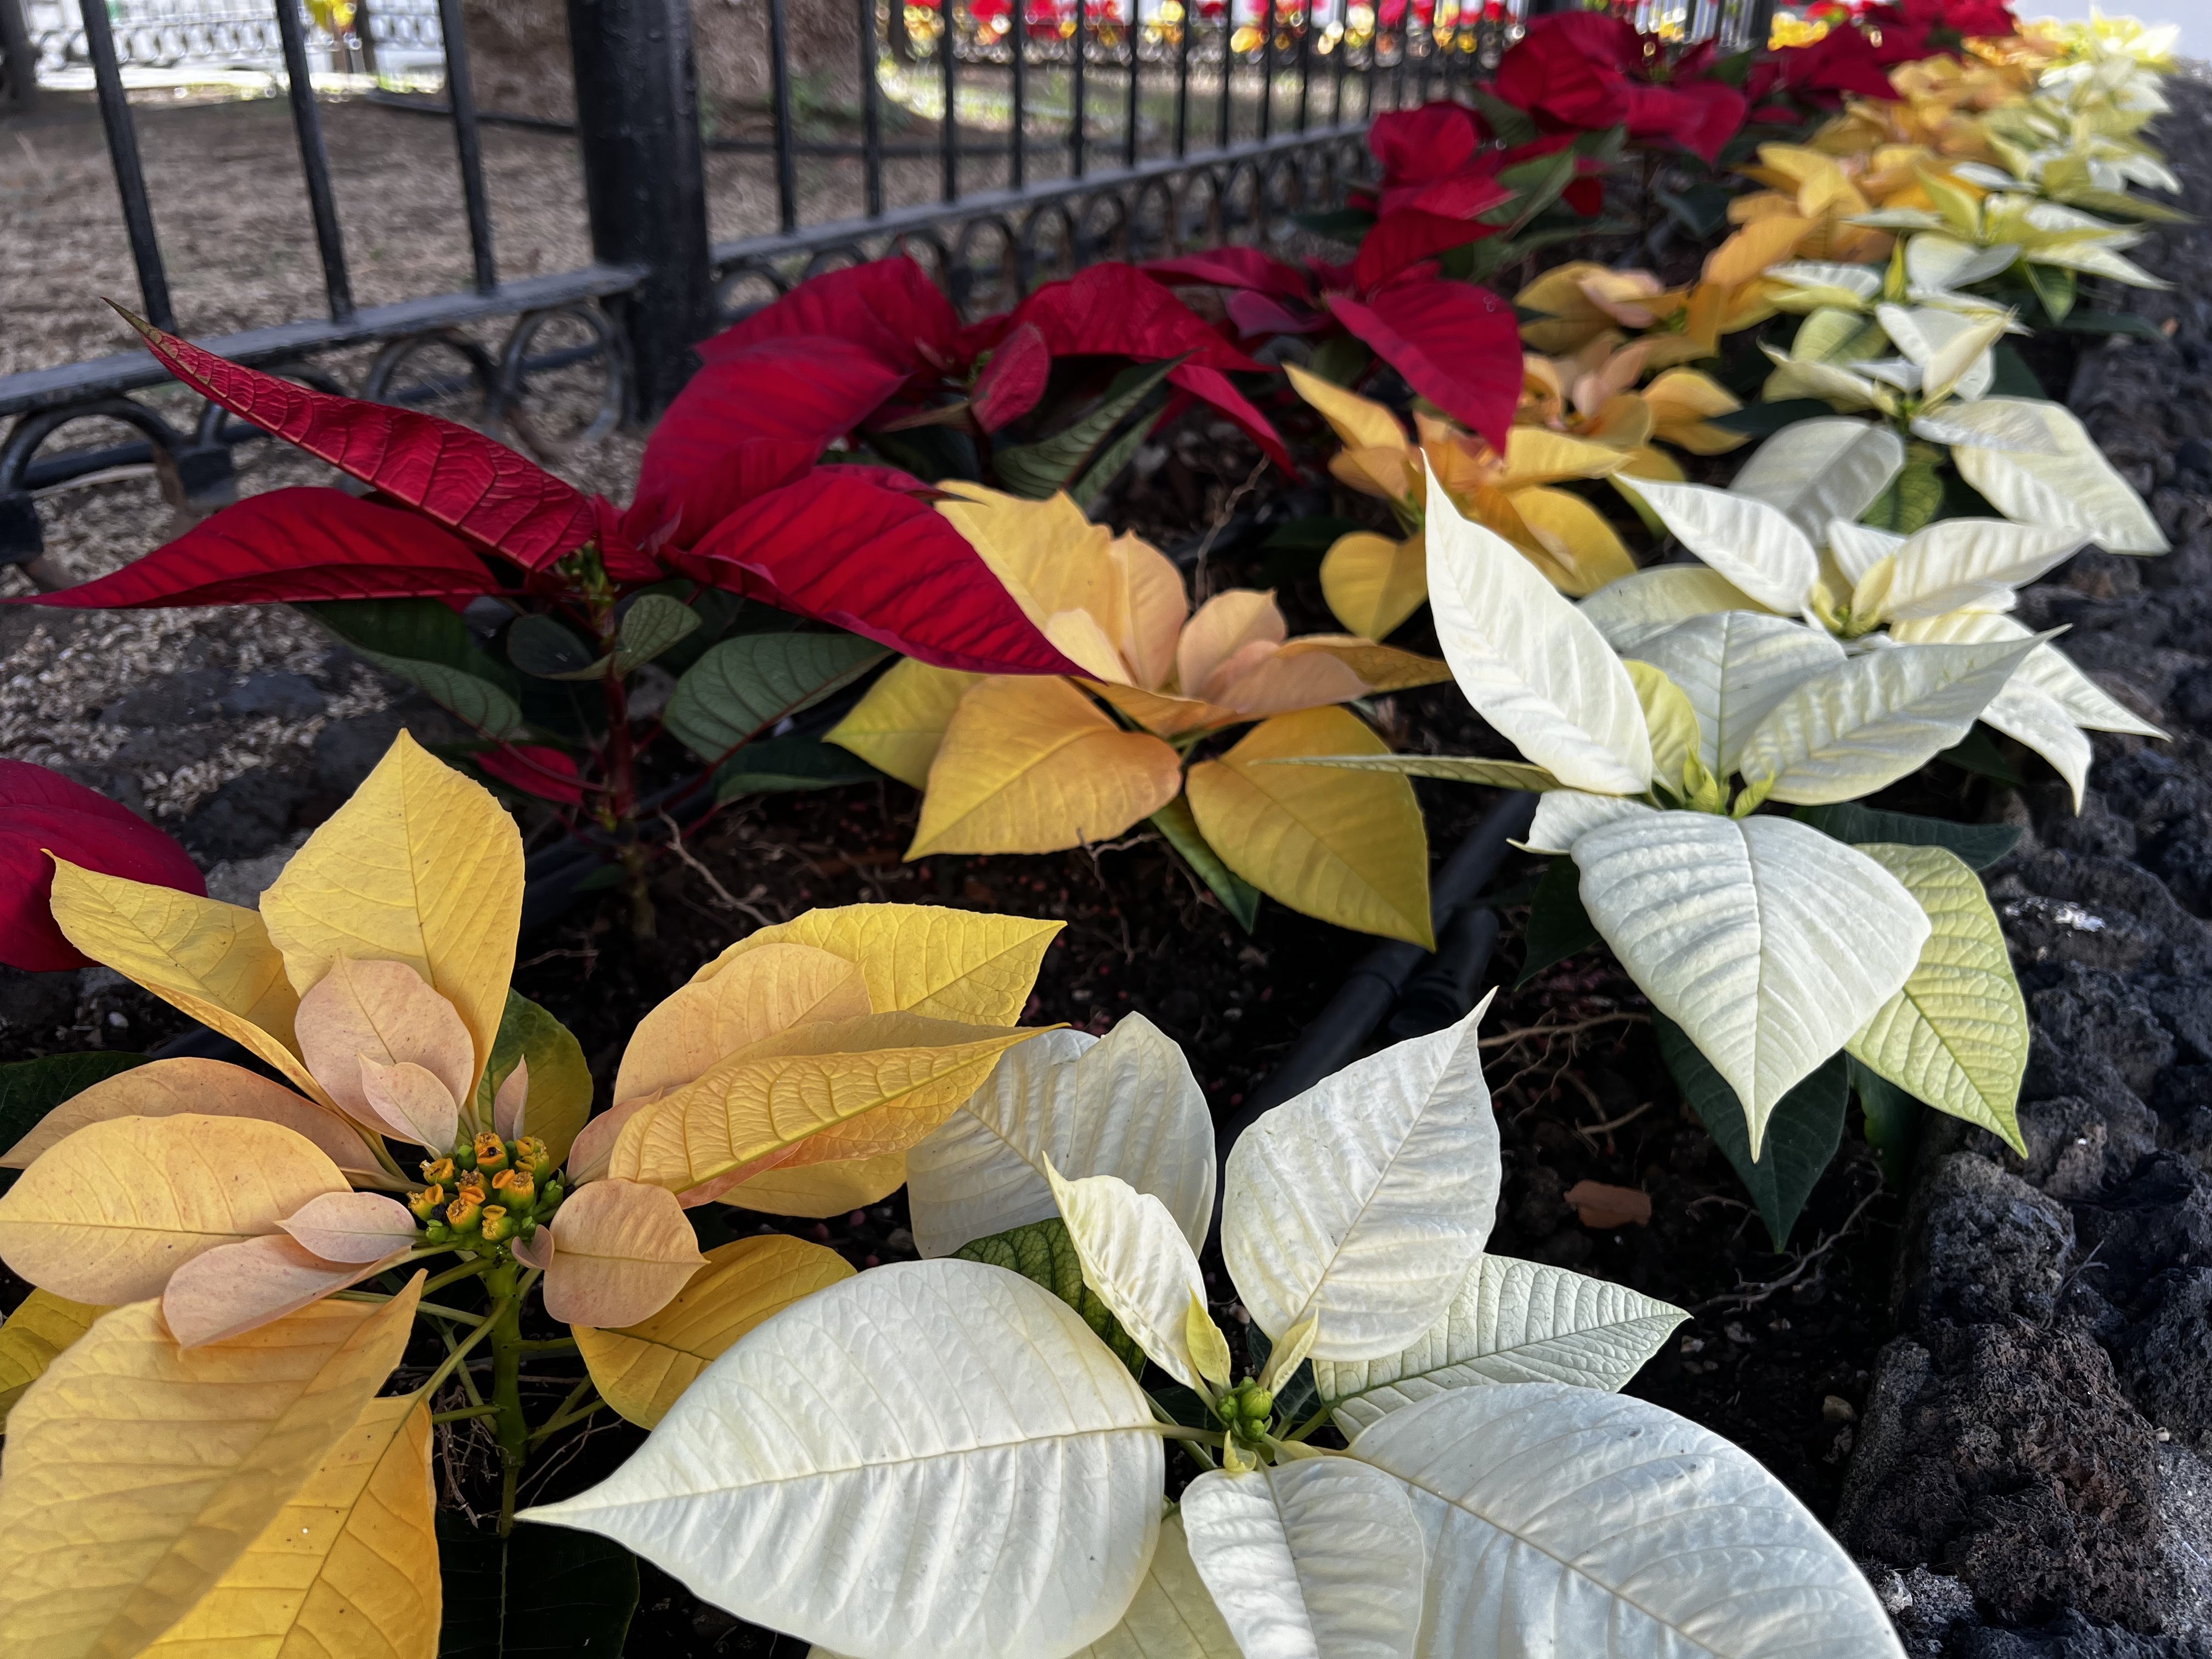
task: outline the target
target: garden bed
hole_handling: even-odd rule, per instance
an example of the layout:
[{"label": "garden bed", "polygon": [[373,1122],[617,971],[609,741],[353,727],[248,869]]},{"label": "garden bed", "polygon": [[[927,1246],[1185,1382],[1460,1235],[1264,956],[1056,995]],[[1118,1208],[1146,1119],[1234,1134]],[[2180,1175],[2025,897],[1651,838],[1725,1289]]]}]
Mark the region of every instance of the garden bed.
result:
[{"label": "garden bed", "polygon": [[[1487,885],[1507,925],[1485,981],[1504,988],[1483,1029],[1505,1162],[1492,1249],[1626,1284],[1692,1315],[1629,1389],[1745,1446],[1834,1528],[1867,1569],[1917,1656],[2192,1656],[2212,1646],[2212,315],[2187,293],[2137,301],[2169,337],[2035,359],[2154,508],[2176,550],[2157,561],[2084,554],[2023,599],[2022,621],[2071,629],[2067,649],[2108,689],[2172,733],[2171,744],[2105,736],[2081,814],[2032,756],[2021,791],[1942,767],[1879,804],[2022,827],[2021,843],[1988,874],[2037,1031],[2021,1114],[2027,1157],[1932,1114],[1902,1184],[1852,1128],[1782,1253],[1774,1251],[1734,1171],[1665,1073],[1643,997],[1607,956],[1575,956],[1517,984],[1534,856],[1510,855]],[[1063,854],[902,858],[918,820],[915,792],[889,781],[822,793],[744,797],[652,873],[653,933],[641,936],[623,895],[588,894],[524,937],[515,984],[574,1030],[603,1091],[636,1019],[732,939],[812,908],[877,900],[937,903],[1066,921],[1023,1019],[1100,1031],[1139,1012],[1182,1046],[1219,1123],[1236,1119],[1372,943],[1270,902],[1248,934],[1150,830]],[[222,896],[246,901],[307,830],[333,811],[403,723],[432,743],[458,736],[442,715],[295,624],[234,613],[170,629],[107,616],[10,623],[12,647],[81,701],[43,740],[58,753],[101,732],[71,769],[177,827]],[[1115,520],[1172,544],[1176,527],[1215,527],[1190,554],[1204,584],[1276,587],[1293,634],[1329,626],[1309,554],[1266,544],[1271,527],[1317,500],[1267,476],[1234,428],[1199,427],[1145,460]],[[182,1017],[100,969],[75,977],[7,975],[0,995],[9,1058],[89,1047],[144,1050],[190,1036]],[[669,1656],[798,1653],[799,1644],[737,1623],[648,1567],[629,1650]],[[864,1267],[914,1255],[902,1197],[817,1224],[712,1206],[698,1218],[703,1243],[777,1230],[824,1242]],[[1448,684],[1376,700],[1373,716],[1396,749],[1446,753],[1505,751]],[[2212,87],[2177,79],[2163,138],[2201,217],[2212,207]],[[619,1423],[574,1434],[531,1471],[525,1493],[617,1464],[643,1437]],[[1500,799],[1493,791],[1421,782],[1432,860],[1441,862]],[[483,1429],[467,1421],[441,1426],[446,1489],[471,1503],[494,1477]],[[2182,227],[2152,242],[2145,263],[2186,282],[2212,252],[2212,233]],[[120,623],[143,647],[133,682],[99,684]],[[1582,1182],[1647,1195],[1648,1222],[1610,1218]],[[1207,1276],[1231,1320],[1233,1291],[1215,1258]],[[542,1386],[565,1392],[575,1372],[547,1361]],[[1399,643],[1433,652],[1423,620]]]}]

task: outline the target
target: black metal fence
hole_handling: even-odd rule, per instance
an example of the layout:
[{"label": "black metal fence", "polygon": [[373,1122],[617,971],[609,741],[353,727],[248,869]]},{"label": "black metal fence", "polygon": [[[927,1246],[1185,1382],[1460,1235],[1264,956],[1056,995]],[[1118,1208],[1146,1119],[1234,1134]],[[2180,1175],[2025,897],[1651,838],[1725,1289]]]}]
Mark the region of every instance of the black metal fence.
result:
[{"label": "black metal fence", "polygon": [[[586,362],[599,374],[597,429],[657,412],[689,378],[693,343],[810,273],[902,249],[926,263],[963,308],[1005,301],[1101,257],[1149,258],[1234,238],[1271,240],[1298,210],[1332,204],[1365,163],[1363,133],[1373,112],[1420,103],[1495,60],[1516,19],[1499,3],[1291,0],[854,0],[853,59],[861,92],[857,134],[814,137],[798,119],[785,0],[766,0],[769,136],[703,137],[689,0],[565,0],[592,262],[579,269],[517,280],[501,275],[485,176],[482,126],[515,117],[477,108],[459,0],[434,0],[443,94],[411,103],[451,125],[474,277],[465,289],[375,307],[357,306],[310,61],[335,40],[298,0],[276,0],[268,15],[280,57],[326,304],[324,313],[200,342],[222,355],[364,397],[418,402],[471,381],[484,425],[531,448],[550,449],[527,414],[533,376]],[[229,498],[232,445],[257,434],[208,405],[185,430],[134,395],[167,378],[148,354],[135,351],[0,377],[0,562],[34,562],[43,549],[37,493],[118,465],[151,462],[174,503],[198,511]],[[112,12],[191,0],[83,0],[79,19],[145,313],[163,327],[192,329],[175,313]],[[718,245],[708,236],[708,149],[754,151],[773,176],[775,228]],[[94,416],[126,423],[137,435],[120,444],[69,450],[54,441],[65,426]],[[358,385],[343,387],[319,359],[367,345],[379,349]],[[1701,15],[1679,14],[1707,33],[1723,21],[1716,0],[1687,0]],[[26,46],[20,28],[0,37],[13,76]],[[902,129],[936,128],[923,142],[886,137],[893,111]],[[809,212],[844,193],[858,211]],[[22,19],[21,0],[0,0],[0,18]]]}]

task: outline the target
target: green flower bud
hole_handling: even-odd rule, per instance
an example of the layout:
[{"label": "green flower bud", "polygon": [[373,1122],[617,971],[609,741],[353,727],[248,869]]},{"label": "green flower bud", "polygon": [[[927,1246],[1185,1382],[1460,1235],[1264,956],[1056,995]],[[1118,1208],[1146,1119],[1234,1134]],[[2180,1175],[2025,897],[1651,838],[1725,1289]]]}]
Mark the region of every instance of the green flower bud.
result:
[{"label": "green flower bud", "polygon": [[427,1223],[432,1220],[436,1213],[447,1201],[444,1187],[434,1183],[410,1195],[407,1205],[418,1221]]},{"label": "green flower bud", "polygon": [[476,1136],[473,1146],[474,1168],[488,1176],[495,1175],[510,1167],[510,1158],[506,1146],[495,1132],[484,1131]]},{"label": "green flower bud", "polygon": [[481,1218],[481,1232],[484,1242],[496,1243],[513,1238],[519,1232],[519,1224],[506,1208],[498,1205],[483,1206]]}]

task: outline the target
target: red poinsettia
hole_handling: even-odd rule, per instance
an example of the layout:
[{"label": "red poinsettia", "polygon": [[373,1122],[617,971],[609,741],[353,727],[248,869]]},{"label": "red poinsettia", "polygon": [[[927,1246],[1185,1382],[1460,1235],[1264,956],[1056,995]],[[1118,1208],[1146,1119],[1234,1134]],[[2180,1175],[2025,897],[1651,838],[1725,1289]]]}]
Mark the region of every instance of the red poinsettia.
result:
[{"label": "red poinsettia", "polygon": [[1153,264],[1146,268],[1171,282],[1212,284],[1231,290],[1225,307],[1231,319],[1246,335],[1350,333],[1395,369],[1419,394],[1501,448],[1520,398],[1523,369],[1517,322],[1511,307],[1484,288],[1438,276],[1431,257],[1439,250],[1470,240],[1468,224],[1413,209],[1386,216],[1367,234],[1353,264],[1340,267],[1314,260],[1297,266],[1240,246]]},{"label": "red poinsettia", "polygon": [[188,854],[171,837],[118,804],[40,765],[0,758],[0,963],[34,972],[85,967],[91,962],[62,935],[51,911],[53,855],[102,873],[204,896],[205,881]]},{"label": "red poinsettia", "polygon": [[[1368,144],[1383,173],[1377,189],[1355,188],[1348,194],[1354,205],[1368,208],[1384,221],[1400,212],[1418,211],[1468,222],[1511,199],[1512,192],[1498,178],[1504,170],[1571,147],[1575,135],[1559,132],[1512,149],[1492,146],[1490,131],[1476,110],[1443,100],[1409,111],[1385,112],[1376,117],[1369,128]],[[1586,157],[1577,163],[1577,177],[1562,194],[1569,207],[1584,217],[1595,216],[1602,207],[1601,161]]]},{"label": "red poinsettia", "polygon": [[1606,14],[1577,11],[1532,18],[1523,38],[1504,56],[1496,77],[1496,94],[1553,130],[1597,131],[1624,125],[1632,137],[1680,146],[1711,162],[1743,124],[1748,106],[1741,91],[1711,75],[1718,54],[1711,41],[1675,55],[1657,38],[1640,35],[1626,20]]},{"label": "red poinsettia", "polygon": [[[225,360],[133,319],[154,355],[191,389],[371,487],[370,501],[333,489],[283,489],[234,505],[115,573],[29,602],[76,608],[427,597],[453,601],[512,587],[558,593],[582,575],[564,562],[588,548],[618,588],[690,574],[839,625],[935,665],[990,673],[1072,672],[964,538],[888,469],[817,465],[824,448],[879,408],[908,378],[896,357],[919,350],[927,336],[896,337],[913,319],[895,309],[866,313],[874,333],[857,342],[837,332],[851,325],[803,290],[786,301],[778,325],[814,321],[825,333],[772,325],[721,347],[664,415],[645,451],[635,501],[626,512],[581,491],[480,433],[430,415],[325,394]],[[736,563],[692,554],[729,525],[739,525],[746,556]]]},{"label": "red poinsettia", "polygon": [[[1817,108],[1835,108],[1845,93],[1881,99],[1894,95],[1883,65],[1887,61],[1866,34],[1854,27],[1834,27],[1819,40],[1806,46],[1780,48],[1758,56],[1747,76],[1744,90],[1754,106],[1765,106],[1770,99],[1788,95]],[[1795,118],[1796,112],[1787,108],[1755,107],[1753,119],[1787,122]]]}]

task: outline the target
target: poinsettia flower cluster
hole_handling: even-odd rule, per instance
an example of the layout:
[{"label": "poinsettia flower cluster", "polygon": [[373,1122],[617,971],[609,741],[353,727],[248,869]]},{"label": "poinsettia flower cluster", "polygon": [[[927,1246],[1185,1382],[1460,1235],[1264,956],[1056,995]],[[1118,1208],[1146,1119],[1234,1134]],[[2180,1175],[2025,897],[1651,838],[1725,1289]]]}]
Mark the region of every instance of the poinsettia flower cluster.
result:
[{"label": "poinsettia flower cluster", "polygon": [[1749,107],[1744,91],[1720,77],[1718,48],[1710,40],[1680,51],[1656,37],[1642,35],[1625,18],[1578,10],[1531,18],[1524,37],[1504,54],[1496,76],[1496,95],[1528,113],[1548,131],[1597,131],[1624,126],[1631,138],[1681,148],[1712,162],[1743,125]]}]

